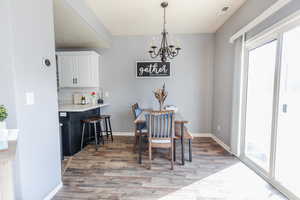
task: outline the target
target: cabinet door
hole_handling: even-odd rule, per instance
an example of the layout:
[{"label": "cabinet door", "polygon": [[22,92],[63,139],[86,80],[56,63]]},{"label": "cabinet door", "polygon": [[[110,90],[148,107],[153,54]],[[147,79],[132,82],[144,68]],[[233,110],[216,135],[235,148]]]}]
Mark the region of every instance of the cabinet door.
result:
[{"label": "cabinet door", "polygon": [[78,56],[78,82],[77,87],[99,87],[99,65],[98,58],[100,58],[96,55],[80,55],[82,56]]},{"label": "cabinet door", "polygon": [[58,57],[58,61],[59,79],[59,86],[62,87],[74,87],[74,65],[75,63],[74,56],[65,56],[59,55]]}]

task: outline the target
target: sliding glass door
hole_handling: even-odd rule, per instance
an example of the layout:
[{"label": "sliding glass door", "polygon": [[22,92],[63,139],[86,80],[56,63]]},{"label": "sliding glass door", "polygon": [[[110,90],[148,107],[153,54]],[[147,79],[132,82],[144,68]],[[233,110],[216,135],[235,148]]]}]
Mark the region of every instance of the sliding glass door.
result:
[{"label": "sliding glass door", "polygon": [[276,63],[277,40],[272,40],[259,46],[249,50],[248,57],[248,67],[247,102],[246,113],[245,136],[245,156],[267,172],[269,171],[270,161],[271,140],[273,112],[273,103],[274,83]]},{"label": "sliding glass door", "polygon": [[283,34],[282,61],[281,81],[278,111],[278,116],[277,137],[276,141],[277,145],[276,151],[275,178],[278,182],[298,196],[300,197],[300,183],[299,185],[300,177],[300,151],[299,147],[300,143],[300,27],[297,27]]},{"label": "sliding glass door", "polygon": [[245,66],[246,76],[244,92],[242,130],[243,135],[241,143],[242,147],[241,159],[248,165],[292,199],[300,199],[300,152],[299,148],[300,144],[300,24],[300,20],[284,28],[275,32],[247,42],[245,52]]}]

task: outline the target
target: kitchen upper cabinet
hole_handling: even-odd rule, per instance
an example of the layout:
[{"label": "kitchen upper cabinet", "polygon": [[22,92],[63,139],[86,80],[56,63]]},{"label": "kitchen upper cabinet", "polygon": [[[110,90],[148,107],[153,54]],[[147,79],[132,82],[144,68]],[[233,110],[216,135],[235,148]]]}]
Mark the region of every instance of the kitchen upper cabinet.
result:
[{"label": "kitchen upper cabinet", "polygon": [[58,73],[59,81],[59,87],[63,88],[64,87],[99,87],[99,61],[100,55],[93,51],[78,51],[76,52],[57,52]]}]

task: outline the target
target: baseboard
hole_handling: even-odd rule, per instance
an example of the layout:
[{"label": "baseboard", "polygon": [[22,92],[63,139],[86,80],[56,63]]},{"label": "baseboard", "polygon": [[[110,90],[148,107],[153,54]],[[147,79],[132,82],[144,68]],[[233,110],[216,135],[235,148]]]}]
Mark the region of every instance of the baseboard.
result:
[{"label": "baseboard", "polygon": [[56,194],[63,186],[63,183],[61,182],[60,181],[59,185],[58,185],[43,199],[46,200],[51,200]]},{"label": "baseboard", "polygon": [[[113,135],[118,136],[134,136],[134,133],[132,132],[113,132]],[[210,133],[193,133],[191,134],[195,137],[212,137],[212,134]]]},{"label": "baseboard", "polygon": [[[209,137],[211,138],[221,146],[227,151],[232,154],[231,152],[231,148],[223,142],[217,137],[214,134],[210,133],[193,133],[191,134],[195,137]],[[132,132],[113,132],[114,135],[119,136],[134,136],[134,133]]]},{"label": "baseboard", "polygon": [[132,132],[113,132],[113,135],[116,136],[134,136],[134,133]]},{"label": "baseboard", "polygon": [[211,134],[211,138],[213,139],[221,146],[227,151],[232,154],[231,149],[231,148],[217,137],[213,134]]}]

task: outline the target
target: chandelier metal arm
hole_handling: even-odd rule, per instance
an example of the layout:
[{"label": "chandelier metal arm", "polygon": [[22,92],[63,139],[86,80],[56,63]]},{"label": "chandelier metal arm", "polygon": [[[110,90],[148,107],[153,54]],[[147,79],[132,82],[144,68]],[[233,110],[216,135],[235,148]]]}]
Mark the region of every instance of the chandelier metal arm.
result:
[{"label": "chandelier metal arm", "polygon": [[166,1],[161,3],[161,7],[164,9],[163,22],[163,30],[161,34],[162,36],[162,38],[159,50],[156,51],[157,46],[151,46],[151,50],[149,52],[151,58],[156,58],[159,56],[161,57],[161,61],[164,62],[166,62],[168,58],[171,59],[172,59],[178,55],[179,55],[179,51],[182,49],[179,47],[175,47],[173,44],[169,45],[167,39],[168,33],[166,30],[166,9],[168,5],[168,1],[167,3]]}]

